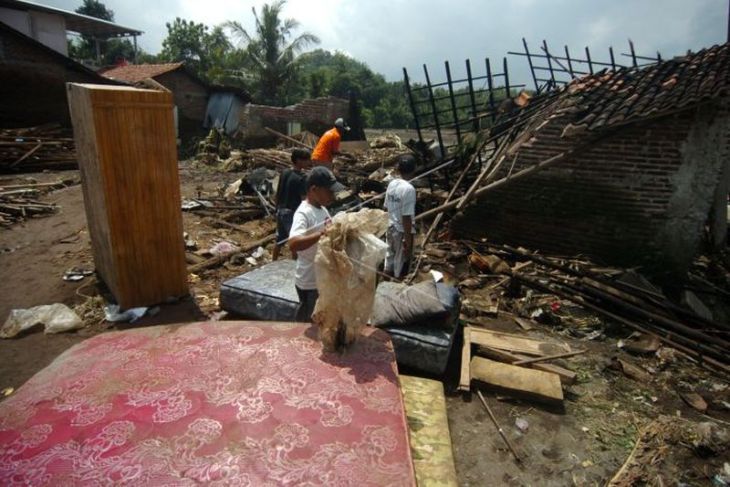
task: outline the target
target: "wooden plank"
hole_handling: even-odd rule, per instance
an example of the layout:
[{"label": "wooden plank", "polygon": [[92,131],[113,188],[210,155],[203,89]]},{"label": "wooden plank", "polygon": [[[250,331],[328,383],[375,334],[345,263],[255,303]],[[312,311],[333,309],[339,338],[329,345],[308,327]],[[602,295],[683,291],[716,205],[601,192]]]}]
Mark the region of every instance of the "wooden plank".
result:
[{"label": "wooden plank", "polygon": [[554,405],[563,403],[563,393],[559,377],[552,373],[515,366],[494,361],[480,357],[473,357],[471,361],[471,370],[472,378],[500,391],[510,393]]},{"label": "wooden plank", "polygon": [[464,337],[462,350],[461,361],[460,379],[459,383],[458,390],[463,391],[470,391],[470,384],[471,376],[470,372],[471,352],[470,327],[464,327],[463,332]]},{"label": "wooden plank", "polygon": [[123,308],[156,304],[188,293],[180,198],[180,189],[173,115],[173,102],[171,93],[117,86],[91,85],[69,83],[68,96],[82,178],[82,184],[96,269]]},{"label": "wooden plank", "polygon": [[571,351],[570,347],[556,343],[550,343],[510,334],[477,328],[471,328],[471,342],[479,345],[497,349],[537,356],[548,355],[552,355]]},{"label": "wooden plank", "polygon": [[[536,363],[526,364],[529,368],[557,374],[560,378],[563,385],[568,385],[574,384],[577,378],[577,373],[554,364]],[[487,357],[507,363],[512,364],[518,361],[527,359],[528,357],[524,355],[515,354],[505,351],[483,347],[478,349],[478,352]]]}]

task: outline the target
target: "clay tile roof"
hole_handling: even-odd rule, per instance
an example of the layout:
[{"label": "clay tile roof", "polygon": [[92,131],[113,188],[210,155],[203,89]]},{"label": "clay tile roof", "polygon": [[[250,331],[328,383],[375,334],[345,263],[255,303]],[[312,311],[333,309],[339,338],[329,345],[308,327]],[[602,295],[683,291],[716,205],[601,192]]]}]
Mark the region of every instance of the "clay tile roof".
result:
[{"label": "clay tile roof", "polygon": [[111,68],[100,72],[101,75],[107,78],[131,83],[135,83],[149,78],[153,78],[162,74],[179,69],[184,65],[181,61],[177,63],[129,65]]},{"label": "clay tile roof", "polygon": [[564,134],[577,133],[587,130],[597,130],[675,111],[727,94],[730,88],[730,44],[714,46],[686,56],[660,62],[652,66],[641,68],[622,68],[615,71],[603,71],[574,80],[564,89],[561,98],[561,107],[573,106],[577,108],[571,111],[574,115]]}]

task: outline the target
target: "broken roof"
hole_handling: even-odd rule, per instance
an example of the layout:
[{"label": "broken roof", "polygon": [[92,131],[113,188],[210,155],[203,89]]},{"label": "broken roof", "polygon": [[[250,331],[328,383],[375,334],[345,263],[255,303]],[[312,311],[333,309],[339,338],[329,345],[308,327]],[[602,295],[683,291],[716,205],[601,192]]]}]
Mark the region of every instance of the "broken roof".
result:
[{"label": "broken roof", "polygon": [[66,26],[66,30],[77,33],[91,36],[104,37],[112,37],[130,35],[141,35],[143,32],[139,30],[125,27],[115,23],[93,17],[24,0],[0,0],[0,7],[25,11],[34,11],[63,16]]},{"label": "broken roof", "polygon": [[116,67],[103,70],[99,72],[104,77],[130,83],[136,83],[149,78],[154,78],[163,74],[182,68],[184,64],[181,61],[176,63],[127,65]]},{"label": "broken roof", "polygon": [[623,68],[613,71],[606,70],[576,79],[562,89],[557,99],[558,104],[556,114],[574,114],[562,134],[566,136],[587,131],[595,131],[689,108],[703,102],[727,94],[730,83],[730,43],[714,46],[685,56],[663,61],[645,68]]}]

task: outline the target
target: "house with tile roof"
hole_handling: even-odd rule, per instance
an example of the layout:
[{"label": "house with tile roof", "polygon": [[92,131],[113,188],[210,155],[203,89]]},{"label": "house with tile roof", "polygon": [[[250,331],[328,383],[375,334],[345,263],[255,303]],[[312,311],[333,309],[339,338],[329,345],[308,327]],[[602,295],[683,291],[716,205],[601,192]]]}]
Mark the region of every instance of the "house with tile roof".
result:
[{"label": "house with tile roof", "polygon": [[208,103],[209,91],[208,85],[185,67],[183,62],[175,63],[126,65],[103,69],[98,72],[103,76],[109,79],[134,85],[142,85],[148,80],[152,80],[171,92],[177,109],[178,130],[181,138],[185,138],[201,133]]},{"label": "house with tile roof", "polygon": [[584,253],[613,264],[638,265],[659,274],[682,274],[697,254],[705,232],[709,227],[714,245],[724,246],[727,238],[727,205],[730,182],[730,45],[724,44],[646,67],[606,70],[576,79],[563,88],[537,96],[523,110],[523,126],[508,151],[508,159],[500,168],[499,178],[563,153],[564,160],[488,194],[452,220],[455,233],[568,254]]}]

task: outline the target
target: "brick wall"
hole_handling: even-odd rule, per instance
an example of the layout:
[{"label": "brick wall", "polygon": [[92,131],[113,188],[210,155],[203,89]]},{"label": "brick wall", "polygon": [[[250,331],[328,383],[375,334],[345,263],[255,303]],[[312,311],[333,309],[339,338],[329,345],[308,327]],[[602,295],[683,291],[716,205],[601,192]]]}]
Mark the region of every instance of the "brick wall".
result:
[{"label": "brick wall", "polygon": [[207,106],[208,96],[207,88],[191,76],[186,73],[181,69],[155,76],[155,80],[170,90],[173,94],[175,104],[178,108],[178,114],[183,117],[202,123],[204,119]]},{"label": "brick wall", "polygon": [[71,60],[65,59],[59,54],[55,54],[32,41],[11,32],[5,27],[0,29],[0,88],[2,92],[0,99],[0,126],[9,127],[31,126],[54,121],[70,128],[70,121],[65,86],[65,82],[116,84],[97,75],[74,68]]},{"label": "brick wall", "polygon": [[[669,231],[678,218],[682,220],[682,233],[694,233],[684,245],[696,248],[712,194],[692,186],[711,186],[716,165],[719,178],[719,161],[727,157],[728,121],[712,112],[693,110],[660,119],[628,125],[591,144],[574,157],[490,193],[452,221],[457,234],[472,237],[487,237],[495,241],[572,255],[582,253],[619,265],[644,265],[659,271],[670,266],[679,272],[688,264],[688,250],[676,251],[678,236]],[[512,171],[518,171],[572,147],[574,141],[559,138],[566,121],[557,118],[551,121],[531,147],[522,148]],[[688,158],[690,145],[718,142],[687,139],[699,123],[723,133],[718,149],[723,153],[699,155],[707,159],[691,162]],[[682,195],[693,190],[691,211]],[[499,177],[505,176],[509,170],[509,164],[504,164]]]},{"label": "brick wall", "polygon": [[324,97],[305,100],[300,103],[285,107],[278,107],[250,104],[244,106],[239,115],[241,136],[248,141],[257,141],[263,144],[272,139],[272,135],[263,129],[267,127],[286,133],[287,122],[296,122],[301,123],[304,129],[319,135],[333,126],[333,122],[340,117],[347,118],[349,104],[347,100],[334,97]]}]

